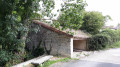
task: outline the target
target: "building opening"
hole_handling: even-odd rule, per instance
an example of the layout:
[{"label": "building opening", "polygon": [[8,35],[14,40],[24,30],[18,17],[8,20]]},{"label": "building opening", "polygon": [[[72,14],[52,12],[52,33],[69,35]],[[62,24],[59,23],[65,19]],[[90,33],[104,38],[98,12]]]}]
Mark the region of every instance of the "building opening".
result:
[{"label": "building opening", "polygon": [[78,51],[87,50],[87,45],[86,40],[73,40],[73,49],[74,51]]}]

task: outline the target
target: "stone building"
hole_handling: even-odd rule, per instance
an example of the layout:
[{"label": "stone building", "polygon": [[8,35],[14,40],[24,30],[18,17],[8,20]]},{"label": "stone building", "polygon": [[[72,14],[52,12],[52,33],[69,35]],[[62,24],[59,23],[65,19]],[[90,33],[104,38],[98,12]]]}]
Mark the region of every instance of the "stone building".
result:
[{"label": "stone building", "polygon": [[52,55],[60,55],[70,57],[74,56],[73,55],[73,50],[77,49],[78,50],[87,50],[87,44],[86,42],[89,37],[87,34],[79,30],[76,31],[74,30],[71,31],[75,33],[74,35],[69,35],[71,34],[66,33],[66,31],[62,31],[50,26],[50,25],[47,24],[39,21],[37,20],[33,20],[34,24],[31,26],[34,27],[38,25],[39,25],[39,32],[36,33],[34,32],[29,33],[29,38],[32,40],[27,43],[27,48],[28,46],[31,50],[33,47],[37,47],[40,43],[40,46],[44,47],[46,51],[47,50],[50,51],[51,56]]}]

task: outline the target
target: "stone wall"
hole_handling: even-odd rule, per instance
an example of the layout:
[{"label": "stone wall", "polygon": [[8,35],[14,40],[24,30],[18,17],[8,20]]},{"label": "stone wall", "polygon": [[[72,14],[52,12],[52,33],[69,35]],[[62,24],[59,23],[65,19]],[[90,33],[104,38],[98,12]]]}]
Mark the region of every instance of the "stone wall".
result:
[{"label": "stone wall", "polygon": [[[73,50],[73,46],[72,48],[73,44],[73,43],[71,39],[73,39],[65,35],[61,35],[57,33],[45,28],[41,26],[39,26],[39,32],[36,33],[34,32],[29,33],[29,37],[30,41],[27,43],[27,47],[29,47],[29,49],[33,49],[31,48],[36,47],[40,44],[40,46],[44,47],[45,48],[46,46],[46,50],[51,50],[51,53],[49,54],[54,55],[59,55],[71,57]],[[32,27],[35,27],[36,25],[37,24],[33,24]],[[41,44],[40,42],[41,40]]]}]

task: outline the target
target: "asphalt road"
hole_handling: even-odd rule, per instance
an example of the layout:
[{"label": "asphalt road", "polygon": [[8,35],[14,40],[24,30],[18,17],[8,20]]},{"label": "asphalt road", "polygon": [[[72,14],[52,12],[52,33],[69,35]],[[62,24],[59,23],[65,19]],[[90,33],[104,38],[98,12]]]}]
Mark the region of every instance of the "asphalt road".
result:
[{"label": "asphalt road", "polygon": [[117,49],[111,49],[97,52],[85,58],[81,59],[82,60],[90,61],[103,62],[107,63],[120,64],[120,48],[115,48]]},{"label": "asphalt road", "polygon": [[89,61],[85,61],[81,60],[76,62],[71,63],[61,66],[62,67],[120,67],[120,64],[116,64],[110,63],[101,62]]},{"label": "asphalt road", "polygon": [[111,49],[98,52],[94,53],[94,54],[87,57],[79,60],[80,61],[71,62],[69,63],[64,65],[64,67],[120,67],[120,48],[115,48],[117,49]]},{"label": "asphalt road", "polygon": [[96,52],[93,54],[85,58],[83,58],[81,59],[80,57],[80,60],[64,63],[59,63],[52,66],[50,67],[120,67],[120,48],[115,48],[117,49],[111,49],[102,51]]}]

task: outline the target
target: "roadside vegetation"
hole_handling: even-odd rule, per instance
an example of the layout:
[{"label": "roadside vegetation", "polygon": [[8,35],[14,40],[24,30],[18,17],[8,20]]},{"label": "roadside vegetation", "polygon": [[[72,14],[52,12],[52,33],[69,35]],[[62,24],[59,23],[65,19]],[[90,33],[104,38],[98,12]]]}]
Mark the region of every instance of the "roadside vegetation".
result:
[{"label": "roadside vegetation", "polygon": [[109,29],[105,29],[103,30],[99,33],[95,35],[94,35],[91,37],[90,38],[88,42],[89,46],[89,49],[92,50],[98,50],[108,48],[115,48],[120,47],[120,30],[113,30]]},{"label": "roadside vegetation", "polygon": [[59,62],[68,62],[68,61],[72,59],[70,58],[62,58],[64,59],[53,60],[49,60],[44,63],[40,66],[38,67],[48,67],[53,64]]},{"label": "roadside vegetation", "polygon": [[115,43],[114,44],[109,46],[107,45],[105,49],[114,48],[120,48],[120,41],[119,41]]},{"label": "roadside vegetation", "polygon": [[32,64],[28,64],[28,65],[24,67],[49,67],[51,65],[55,63],[62,62],[69,62],[71,60],[78,60],[76,59],[69,58],[65,57],[67,58],[60,57],[56,57],[58,58],[54,57],[57,59],[51,59],[39,65]]}]

